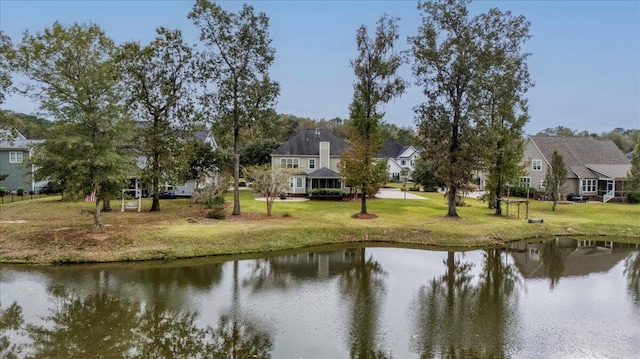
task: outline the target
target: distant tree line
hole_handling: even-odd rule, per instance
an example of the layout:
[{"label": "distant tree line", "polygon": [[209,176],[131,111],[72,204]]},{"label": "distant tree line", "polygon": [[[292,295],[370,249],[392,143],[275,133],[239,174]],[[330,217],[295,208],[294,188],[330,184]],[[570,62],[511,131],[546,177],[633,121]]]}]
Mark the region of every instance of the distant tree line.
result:
[{"label": "distant tree line", "polygon": [[616,128],[607,132],[598,133],[590,132],[585,130],[581,131],[562,126],[558,126],[554,128],[547,128],[537,133],[536,135],[544,136],[585,137],[592,137],[598,139],[607,139],[613,141],[622,152],[626,153],[632,152],[637,143],[640,141],[640,129],[632,129]]}]

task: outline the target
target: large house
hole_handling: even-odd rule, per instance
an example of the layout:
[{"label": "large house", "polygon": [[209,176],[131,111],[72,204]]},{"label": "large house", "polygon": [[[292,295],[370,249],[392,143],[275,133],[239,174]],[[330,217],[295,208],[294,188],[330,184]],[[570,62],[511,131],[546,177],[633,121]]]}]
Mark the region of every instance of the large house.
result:
[{"label": "large house", "polygon": [[407,179],[411,180],[411,174],[415,168],[415,164],[419,154],[417,149],[413,146],[406,146],[396,142],[391,142],[384,145],[378,153],[376,157],[381,160],[387,160],[387,168],[389,175],[389,179],[392,181],[400,181],[402,175],[407,176]]},{"label": "large house", "polygon": [[271,153],[272,167],[282,167],[294,169],[295,173],[290,177],[290,194],[306,194],[310,189],[321,188],[344,188],[343,178],[339,170],[340,157],[348,144],[328,130],[314,129],[316,130],[302,130],[276,149]]},{"label": "large house", "polygon": [[5,131],[0,136],[0,167],[0,187],[4,187],[9,191],[15,192],[19,187],[28,192],[36,193],[46,188],[47,182],[35,182],[32,175],[32,168],[26,165],[26,161],[32,154],[32,145],[42,142],[41,140],[30,140],[17,131],[13,135]]},{"label": "large house", "polygon": [[545,176],[550,165],[553,153],[556,150],[563,158],[567,174],[566,193],[573,193],[581,195],[593,200],[597,200],[606,202],[613,199],[620,200],[624,199],[624,185],[631,166],[628,157],[610,140],[600,140],[590,137],[570,137],[528,136],[524,143],[525,150],[523,160],[526,165],[526,176],[520,178],[520,186],[528,186],[541,190],[545,189]]}]

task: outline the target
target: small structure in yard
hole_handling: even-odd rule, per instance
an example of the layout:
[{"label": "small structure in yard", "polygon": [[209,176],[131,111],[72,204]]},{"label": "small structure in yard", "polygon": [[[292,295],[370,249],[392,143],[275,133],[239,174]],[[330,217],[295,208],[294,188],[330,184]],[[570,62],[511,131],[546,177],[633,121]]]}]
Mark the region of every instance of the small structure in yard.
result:
[{"label": "small structure in yard", "polygon": [[[126,210],[137,210],[137,212],[141,212],[141,201],[142,195],[138,180],[134,179],[134,188],[126,188],[122,189],[122,203],[121,212],[124,212]],[[138,200],[136,201],[126,201],[126,198],[131,195],[129,194],[133,192],[133,198]]]},{"label": "small structure in yard", "polygon": [[528,209],[529,200],[527,199],[500,199],[500,201],[506,204],[506,216],[509,217],[509,210],[510,204],[516,203],[517,207],[517,217],[519,220],[520,216],[520,206],[523,202],[525,205],[525,219],[528,219],[529,207]]}]

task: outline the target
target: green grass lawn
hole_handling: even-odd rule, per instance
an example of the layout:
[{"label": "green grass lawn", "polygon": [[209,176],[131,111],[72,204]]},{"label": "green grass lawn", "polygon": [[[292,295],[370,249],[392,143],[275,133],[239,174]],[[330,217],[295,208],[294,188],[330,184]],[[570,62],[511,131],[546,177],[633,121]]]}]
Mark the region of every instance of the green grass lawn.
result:
[{"label": "green grass lawn", "polygon": [[[444,197],[436,193],[414,192],[428,200],[382,199],[367,200],[368,212],[378,216],[373,219],[357,219],[351,217],[360,210],[360,201],[279,201],[274,204],[274,215],[266,218],[266,202],[255,200],[251,191],[243,190],[241,194],[241,217],[228,215],[226,220],[205,219],[206,208],[187,199],[161,200],[161,212],[149,213],[150,199],[144,199],[142,213],[132,211],[120,212],[120,202],[112,202],[115,211],[103,214],[104,228],[93,229],[91,213],[94,203],[76,202],[62,202],[56,197],[0,205],[0,262],[21,262],[40,263],[135,260],[262,252],[338,243],[363,242],[379,242],[403,245],[471,248],[501,244],[508,241],[564,235],[581,236],[615,236],[637,241],[640,237],[640,205],[592,203],[560,204],[553,213],[549,202],[530,201],[529,218],[542,218],[544,223],[530,224],[524,218],[524,205],[521,206],[521,219],[516,218],[516,205],[510,207],[510,217],[494,215],[482,201],[466,199],[466,206],[457,208],[461,219],[445,218],[447,207]],[[228,193],[228,212],[232,209],[232,194]]]}]

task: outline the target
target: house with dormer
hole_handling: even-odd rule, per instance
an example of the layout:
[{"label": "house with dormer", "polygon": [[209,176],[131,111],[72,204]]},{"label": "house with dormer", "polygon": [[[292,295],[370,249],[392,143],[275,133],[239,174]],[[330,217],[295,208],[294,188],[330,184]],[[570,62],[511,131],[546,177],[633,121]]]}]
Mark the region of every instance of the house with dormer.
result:
[{"label": "house with dormer", "polygon": [[545,176],[550,166],[550,161],[555,150],[562,156],[567,172],[567,178],[566,193],[574,193],[592,200],[607,202],[614,199],[622,201],[625,195],[624,187],[631,165],[626,155],[610,140],[602,140],[589,137],[564,137],[542,136],[530,136],[525,139],[524,146],[525,148],[523,162],[526,166],[526,175],[520,178],[520,186],[532,187],[542,191],[546,189]]},{"label": "house with dormer", "polygon": [[376,157],[379,160],[383,160],[387,161],[387,168],[389,175],[389,179],[396,182],[401,180],[401,176],[406,175],[408,180],[412,179],[411,175],[415,167],[416,160],[418,159],[419,153],[417,149],[413,146],[402,145],[402,144],[395,142],[391,142],[386,144],[381,148]]},{"label": "house with dormer", "polygon": [[344,188],[343,177],[340,173],[340,158],[343,152],[348,146],[346,142],[328,130],[312,129],[300,131],[283,144],[274,150],[271,154],[272,167],[283,167],[292,169],[295,173],[291,176],[289,194],[298,195],[305,195],[310,189],[325,188]]}]

